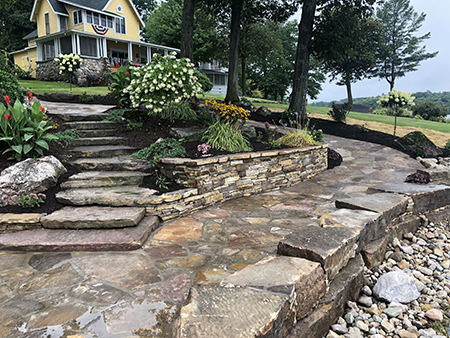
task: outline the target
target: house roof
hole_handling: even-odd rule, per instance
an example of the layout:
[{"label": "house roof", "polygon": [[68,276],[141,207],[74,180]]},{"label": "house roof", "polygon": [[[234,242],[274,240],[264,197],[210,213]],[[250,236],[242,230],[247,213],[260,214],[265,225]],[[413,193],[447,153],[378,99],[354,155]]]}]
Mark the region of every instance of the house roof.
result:
[{"label": "house roof", "polygon": [[38,37],[38,33],[37,29],[35,30],[23,37],[24,40],[31,39],[29,38],[34,38]]},{"label": "house roof", "polygon": [[[55,13],[64,15],[68,15],[66,10],[64,4],[72,5],[72,6],[94,11],[99,12],[105,12],[106,8],[112,0],[48,0],[52,8]],[[126,0],[130,3],[141,25],[146,26],[139,14],[135,6],[131,0]],[[37,4],[40,0],[35,0],[32,11],[31,15],[30,20],[33,21]]]}]

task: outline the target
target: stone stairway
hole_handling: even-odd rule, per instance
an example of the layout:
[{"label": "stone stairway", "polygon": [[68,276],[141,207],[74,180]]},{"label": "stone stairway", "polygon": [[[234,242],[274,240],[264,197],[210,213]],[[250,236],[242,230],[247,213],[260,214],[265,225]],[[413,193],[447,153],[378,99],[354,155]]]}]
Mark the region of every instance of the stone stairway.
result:
[{"label": "stone stairway", "polygon": [[66,127],[78,130],[83,137],[73,140],[71,151],[78,159],[70,163],[81,171],[60,185],[62,189],[56,196],[57,200],[67,206],[51,214],[40,218],[41,229],[23,231],[19,240],[13,240],[14,244],[8,246],[8,249],[44,251],[62,251],[83,250],[92,251],[115,250],[132,250],[140,248],[150,235],[159,225],[159,219],[154,216],[146,216],[145,202],[158,191],[138,187],[149,174],[145,172],[149,167],[146,161],[135,159],[129,156],[139,149],[123,146],[124,138],[114,136],[117,123],[103,120],[107,115],[103,113],[92,113],[60,112],[57,116],[63,119]]}]

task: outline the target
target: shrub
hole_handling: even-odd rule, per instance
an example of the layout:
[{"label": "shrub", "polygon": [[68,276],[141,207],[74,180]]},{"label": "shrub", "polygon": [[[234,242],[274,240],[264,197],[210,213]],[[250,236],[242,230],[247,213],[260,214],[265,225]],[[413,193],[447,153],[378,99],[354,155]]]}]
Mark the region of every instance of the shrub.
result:
[{"label": "shrub", "polygon": [[240,107],[248,111],[249,115],[254,109],[253,102],[245,97],[244,95],[239,102],[233,102],[234,105],[238,107]]},{"label": "shrub", "polygon": [[23,103],[25,91],[20,85],[15,75],[9,72],[0,69],[0,103],[7,103],[4,101],[4,97],[8,97],[12,101],[20,100]]},{"label": "shrub", "polygon": [[283,145],[285,145],[291,147],[303,147],[305,146],[316,145],[317,143],[308,132],[309,131],[305,128],[303,129],[298,129],[294,131],[284,135],[278,139],[278,142]]},{"label": "shrub", "polygon": [[183,101],[178,103],[174,103],[168,107],[164,107],[161,114],[161,117],[165,119],[169,119],[172,113],[172,115],[174,119],[188,120],[196,120],[197,118],[197,113],[193,110],[190,107],[189,102]]},{"label": "shrub", "polygon": [[284,126],[292,127],[296,127],[299,125],[298,122],[299,116],[298,112],[295,112],[291,110],[287,109],[288,110],[284,110],[281,114],[281,122],[282,122]]},{"label": "shrub", "polygon": [[118,123],[122,123],[124,119],[123,114],[124,114],[124,110],[122,109],[115,109],[111,110],[108,110],[106,113],[109,115],[104,119],[107,121],[113,121]]},{"label": "shrub", "polygon": [[10,100],[6,96],[7,106],[0,104],[0,141],[4,141],[8,144],[8,148],[3,153],[12,152],[10,159],[20,161],[25,158],[35,158],[43,155],[43,149],[49,150],[47,141],[57,141],[57,136],[45,133],[54,127],[47,119],[45,112],[45,108],[37,101],[31,106],[24,106],[18,99],[13,106],[9,104]]},{"label": "shrub", "polygon": [[213,84],[206,75],[200,72],[199,70],[195,69],[194,72],[194,74],[197,78],[201,86],[201,90],[205,93],[211,91],[213,87]]},{"label": "shrub", "polygon": [[81,67],[82,63],[83,60],[78,55],[70,53],[71,54],[59,54],[59,58],[55,58],[54,60],[59,66],[60,67],[59,74],[66,74],[69,76],[70,88],[70,94],[72,94],[72,77],[75,71]]},{"label": "shrub", "polygon": [[243,152],[252,150],[247,139],[243,136],[238,124],[226,123],[222,123],[219,121],[216,122],[207,128],[201,140],[212,147],[212,148],[220,150],[226,150],[232,152]]},{"label": "shrub", "polygon": [[133,70],[131,84],[122,91],[130,96],[132,107],[138,107],[141,102],[146,102],[146,107],[156,113],[162,112],[163,108],[173,103],[178,103],[184,99],[188,99],[198,94],[201,90],[201,86],[194,72],[194,65],[188,58],[176,59],[176,52],[171,52],[169,56],[164,57],[158,54],[154,54],[152,62],[145,66],[141,67],[130,67]]},{"label": "shrub", "polygon": [[432,120],[433,117],[438,118],[447,116],[449,112],[449,108],[438,104],[438,103],[427,101],[425,102],[416,104],[412,109],[413,115],[416,116],[420,116],[424,119],[428,120],[428,119]]},{"label": "shrub", "polygon": [[132,71],[128,65],[126,66],[121,66],[118,68],[116,73],[111,73],[110,78],[111,84],[109,85],[109,89],[111,93],[121,105],[127,107],[131,107],[131,103],[130,94],[126,89],[130,85],[131,81],[131,77]]},{"label": "shrub", "polygon": [[342,108],[337,108],[335,104],[333,102],[332,109],[328,113],[333,119],[335,121],[339,123],[345,123],[346,121],[347,116],[349,112],[349,107],[348,103],[344,103],[342,106]]},{"label": "shrub", "polygon": [[142,149],[136,153],[135,152],[132,156],[136,158],[145,159],[153,166],[155,166],[156,162],[159,158],[174,157],[186,157],[186,151],[182,144],[182,140],[177,140],[172,138],[168,138],[153,144],[149,147]]},{"label": "shrub", "polygon": [[450,142],[449,140],[443,148],[444,150],[450,152]]}]

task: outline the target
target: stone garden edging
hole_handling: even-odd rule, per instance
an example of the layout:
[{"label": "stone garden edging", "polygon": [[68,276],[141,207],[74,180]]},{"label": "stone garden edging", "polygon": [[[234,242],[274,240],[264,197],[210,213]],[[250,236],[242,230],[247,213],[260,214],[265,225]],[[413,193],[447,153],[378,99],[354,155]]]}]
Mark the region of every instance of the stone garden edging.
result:
[{"label": "stone garden edging", "polygon": [[177,158],[161,158],[157,164],[160,171],[166,176],[188,188],[152,197],[146,201],[147,214],[159,216],[163,220],[178,217],[193,211],[219,202],[263,192],[274,190],[292,185],[308,179],[327,169],[327,144],[306,147],[243,153],[195,159]]}]

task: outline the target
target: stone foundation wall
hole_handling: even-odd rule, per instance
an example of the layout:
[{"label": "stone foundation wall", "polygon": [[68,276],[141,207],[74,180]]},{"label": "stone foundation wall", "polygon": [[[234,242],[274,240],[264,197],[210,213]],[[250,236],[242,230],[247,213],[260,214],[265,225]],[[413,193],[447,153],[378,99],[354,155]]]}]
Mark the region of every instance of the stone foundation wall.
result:
[{"label": "stone foundation wall", "polygon": [[[72,83],[76,84],[81,87],[97,85],[104,81],[105,75],[110,69],[108,60],[107,58],[97,59],[83,58],[82,66],[75,72],[72,81]],[[59,66],[54,60],[49,60],[45,61],[38,61],[36,67],[36,79],[42,81],[58,81],[69,82],[69,76],[66,74],[59,74]]]},{"label": "stone foundation wall", "polygon": [[160,159],[158,166],[162,173],[188,189],[177,191],[157,196],[147,206],[147,212],[153,215],[158,215],[164,220],[176,217],[215,203],[253,194],[278,189],[282,187],[289,186],[308,179],[327,168],[327,145],[236,154],[197,159],[171,158]]}]

